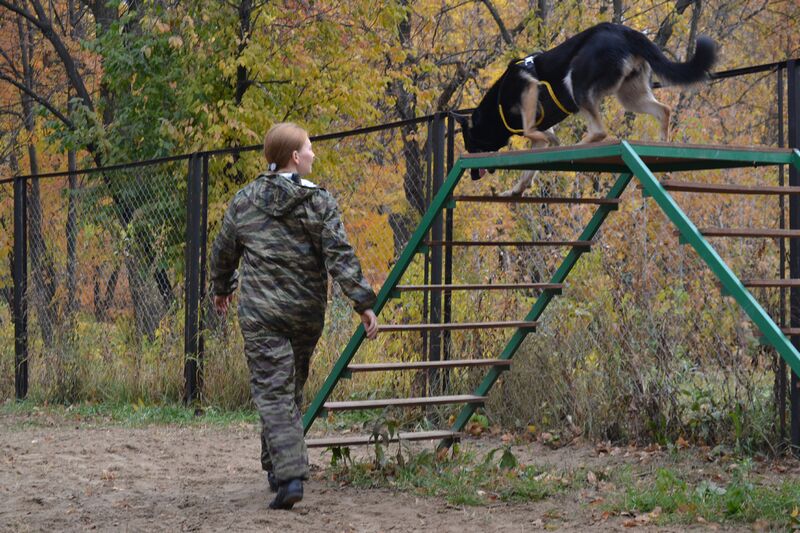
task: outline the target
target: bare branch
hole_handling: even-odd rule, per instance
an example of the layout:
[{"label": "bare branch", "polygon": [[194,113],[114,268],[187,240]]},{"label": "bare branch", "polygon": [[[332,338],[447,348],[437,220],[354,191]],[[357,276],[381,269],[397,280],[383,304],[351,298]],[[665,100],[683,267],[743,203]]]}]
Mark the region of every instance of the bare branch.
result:
[{"label": "bare branch", "polygon": [[91,97],[87,90],[73,58],[64,43],[54,30],[52,24],[48,18],[44,8],[39,0],[29,0],[33,6],[36,12],[36,17],[28,11],[7,0],[0,0],[0,7],[4,7],[28,20],[36,26],[53,46],[61,60],[65,68],[69,80],[86,107],[93,111],[94,107]]},{"label": "bare branch", "polygon": [[26,94],[38,103],[44,107],[67,126],[71,129],[75,128],[74,124],[43,97],[31,90],[24,85],[0,72],[0,79],[14,86]]},{"label": "bare branch", "polygon": [[0,55],[6,62],[9,68],[14,75],[18,77],[22,77],[18,70],[12,58],[8,55],[6,51],[0,48]]},{"label": "bare branch", "polygon": [[490,0],[480,0],[487,8],[498,26],[500,30],[501,35],[506,44],[510,46],[514,44],[513,38],[506,28],[499,14],[494,6]]}]

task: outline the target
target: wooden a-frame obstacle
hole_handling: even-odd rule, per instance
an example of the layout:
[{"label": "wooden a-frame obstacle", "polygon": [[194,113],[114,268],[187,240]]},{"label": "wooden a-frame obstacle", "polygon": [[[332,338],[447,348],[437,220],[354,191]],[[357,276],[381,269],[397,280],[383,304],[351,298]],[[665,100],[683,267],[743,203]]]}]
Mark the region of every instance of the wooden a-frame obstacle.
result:
[{"label": "wooden a-frame obstacle", "polygon": [[[450,404],[465,404],[449,430],[402,433],[394,437],[403,440],[440,439],[443,446],[448,446],[458,437],[477,407],[481,405],[501,373],[509,368],[512,359],[526,336],[536,328],[537,321],[563,285],[582,253],[588,251],[598,230],[611,212],[617,209],[622,194],[633,178],[638,181],[646,196],[650,196],[678,230],[681,242],[691,245],[718,279],[724,292],[733,297],[759,329],[766,343],[771,345],[796,374],[800,376],[800,354],[786,336],[797,332],[781,329],[749,292],[748,287],[794,287],[800,285],[800,280],[739,280],[707,240],[705,236],[743,236],[777,238],[800,237],[800,230],[750,229],[698,229],[670,196],[669,190],[703,193],[783,195],[800,194],[800,187],[717,185],[657,179],[653,173],[765,166],[792,165],[800,172],[800,150],[790,149],[689,145],[620,141],[562,148],[552,148],[500,153],[468,154],[457,160],[379,292],[374,310],[378,314],[390,298],[402,291],[420,290],[437,291],[540,288],[541,294],[523,320],[512,322],[380,325],[379,332],[501,328],[512,328],[516,331],[497,358],[367,364],[350,364],[365,338],[364,327],[359,325],[302,419],[307,433],[315,419],[325,411]],[[498,201],[496,197],[460,197],[452,195],[465,170],[472,168],[596,172],[616,173],[616,181],[605,198],[559,198],[554,201],[597,205],[596,211],[577,241],[547,241],[514,244],[569,246],[570,250],[549,282],[541,284],[467,285],[399,285],[414,255],[428,246],[444,243],[424,240],[439,212],[465,201]],[[441,396],[341,402],[327,402],[328,398],[339,380],[354,372],[466,367],[487,367],[486,376],[471,395]],[[309,447],[345,446],[371,443],[373,436],[306,439]],[[502,201],[545,203],[554,199],[517,197]],[[450,242],[465,245],[511,244],[496,242]]]}]

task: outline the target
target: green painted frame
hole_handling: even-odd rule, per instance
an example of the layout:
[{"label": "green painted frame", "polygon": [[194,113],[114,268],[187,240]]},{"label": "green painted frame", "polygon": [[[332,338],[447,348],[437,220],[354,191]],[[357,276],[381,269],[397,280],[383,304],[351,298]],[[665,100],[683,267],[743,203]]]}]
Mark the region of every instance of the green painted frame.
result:
[{"label": "green painted frame", "polygon": [[[392,295],[396,286],[405,272],[437,215],[452,202],[451,196],[465,170],[473,168],[615,172],[620,174],[606,197],[613,200],[620,197],[634,176],[639,181],[647,195],[651,197],[679,230],[683,240],[691,245],[719,279],[727,293],[735,299],[796,374],[800,375],[800,354],[780,329],[742,284],[654,176],[653,171],[676,171],[791,164],[800,170],[800,150],[661,144],[620,141],[621,142],[528,151],[470,155],[460,158],[455,164],[422,219],[380,291],[374,310],[379,313]],[[346,375],[346,369],[365,337],[363,325],[358,327],[303,418],[304,432],[308,431],[338,381]],[[592,240],[614,206],[600,205],[578,240]],[[563,283],[585,250],[574,248],[567,255],[553,276],[551,283]],[[529,331],[521,329],[516,331],[498,358],[507,360],[512,359]],[[537,320],[555,295],[554,291],[543,291],[524,320]],[[492,367],[473,394],[484,396],[491,389],[502,372]],[[452,431],[461,431],[477,407],[469,404],[463,407],[452,426]],[[449,446],[451,442],[446,439],[439,446]]]}]

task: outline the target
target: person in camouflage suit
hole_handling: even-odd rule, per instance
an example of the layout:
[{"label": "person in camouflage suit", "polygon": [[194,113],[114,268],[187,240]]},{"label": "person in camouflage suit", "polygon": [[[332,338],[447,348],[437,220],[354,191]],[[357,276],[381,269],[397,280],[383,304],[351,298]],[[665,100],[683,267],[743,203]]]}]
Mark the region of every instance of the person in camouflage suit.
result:
[{"label": "person in camouflage suit", "polygon": [[308,478],[308,461],[300,413],[303,387],[307,378],[311,356],[323,330],[329,274],[337,281],[360,315],[369,339],[377,335],[377,319],[372,309],[377,297],[363,275],[358,259],[347,239],[337,203],[328,192],[301,177],[311,171],[314,155],[308,135],[303,129],[291,123],[282,123],[272,127],[265,137],[264,152],[271,169],[237,192],[226,210],[220,232],[213,245],[211,260],[212,293],[217,310],[225,314],[235,289],[239,288],[239,317],[251,379],[251,392],[262,422],[262,468],[267,471],[270,488],[277,493],[269,507],[289,509],[302,498],[302,481]]}]

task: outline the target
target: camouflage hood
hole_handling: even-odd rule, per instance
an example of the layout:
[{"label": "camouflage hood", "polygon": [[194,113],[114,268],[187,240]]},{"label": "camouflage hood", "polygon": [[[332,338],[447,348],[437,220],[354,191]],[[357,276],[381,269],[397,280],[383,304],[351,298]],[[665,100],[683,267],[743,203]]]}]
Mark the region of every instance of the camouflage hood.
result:
[{"label": "camouflage hood", "polygon": [[251,188],[246,192],[248,201],[256,208],[273,217],[280,217],[292,211],[301,203],[313,194],[316,186],[306,180],[298,178],[293,174],[291,178],[281,174],[262,174],[256,179]]}]

